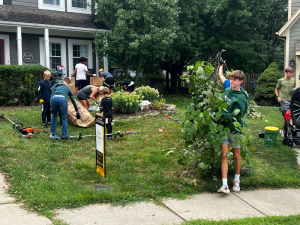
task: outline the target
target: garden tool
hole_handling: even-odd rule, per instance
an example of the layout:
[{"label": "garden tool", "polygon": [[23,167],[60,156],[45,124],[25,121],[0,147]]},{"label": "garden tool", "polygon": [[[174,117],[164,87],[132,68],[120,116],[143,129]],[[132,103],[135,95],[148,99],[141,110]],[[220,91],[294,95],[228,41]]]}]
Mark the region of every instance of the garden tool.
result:
[{"label": "garden tool", "polygon": [[13,125],[13,129],[14,129],[18,130],[21,134],[21,137],[28,138],[29,138],[29,139],[33,137],[34,131],[39,132],[37,129],[30,127],[32,128],[24,128],[22,123],[15,123],[9,119],[3,114],[0,117],[4,120],[6,120],[12,123]]},{"label": "garden tool", "polygon": [[179,120],[174,119],[176,118],[171,117],[167,114],[165,114],[163,115],[179,123],[180,124],[181,124],[183,123]]},{"label": "garden tool", "polygon": [[85,137],[94,137],[97,135],[82,135],[81,131],[79,134],[80,135],[72,136],[68,136],[68,139],[76,139],[80,140]]},{"label": "garden tool", "polygon": [[[105,136],[110,136],[110,135],[114,137],[114,139],[115,139],[117,135],[121,137],[125,136],[123,135],[132,134],[139,134],[138,132],[126,131],[120,132],[122,131],[119,131],[115,133],[105,134]],[[82,138],[89,137],[94,137],[97,135],[82,135],[82,133],[79,133],[79,135],[73,136],[68,136],[68,139],[76,139],[81,140]]]}]

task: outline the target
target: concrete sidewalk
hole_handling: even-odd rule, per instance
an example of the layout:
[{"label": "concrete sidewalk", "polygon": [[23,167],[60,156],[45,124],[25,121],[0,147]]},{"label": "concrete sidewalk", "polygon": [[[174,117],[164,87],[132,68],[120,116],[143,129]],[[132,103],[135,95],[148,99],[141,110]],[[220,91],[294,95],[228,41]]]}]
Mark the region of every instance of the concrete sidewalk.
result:
[{"label": "concrete sidewalk", "polygon": [[[235,218],[260,217],[278,215],[291,215],[300,214],[300,190],[296,189],[282,189],[278,190],[267,190],[243,191],[239,193],[232,193],[227,195],[221,194],[209,194],[207,193],[195,195],[186,200],[165,199],[163,202],[164,206],[158,206],[151,202],[142,202],[124,206],[113,207],[109,204],[97,204],[75,209],[61,209],[56,211],[57,214],[56,219],[71,225],[93,225],[97,224],[106,225],[119,225],[123,224],[132,225],[152,225],[181,224],[182,222],[199,219],[204,219],[217,220]],[[8,187],[4,182],[4,177],[1,173],[0,178],[0,225],[47,225],[53,223],[47,218],[27,211],[18,206],[14,201],[5,191]]]}]

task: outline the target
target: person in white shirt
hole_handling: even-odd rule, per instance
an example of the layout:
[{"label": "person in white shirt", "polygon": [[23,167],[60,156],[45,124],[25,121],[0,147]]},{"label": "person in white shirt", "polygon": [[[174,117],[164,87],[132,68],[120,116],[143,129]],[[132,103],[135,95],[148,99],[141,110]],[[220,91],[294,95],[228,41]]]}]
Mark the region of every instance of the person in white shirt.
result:
[{"label": "person in white shirt", "polygon": [[97,75],[95,74],[90,74],[86,65],[85,66],[86,61],[87,61],[85,57],[81,57],[80,59],[80,63],[78,64],[76,64],[75,69],[72,74],[71,77],[72,77],[76,74],[75,90],[74,91],[73,95],[76,96],[76,94],[80,85],[81,85],[81,88],[85,88],[83,87],[87,86],[86,75],[90,76],[92,77]]}]

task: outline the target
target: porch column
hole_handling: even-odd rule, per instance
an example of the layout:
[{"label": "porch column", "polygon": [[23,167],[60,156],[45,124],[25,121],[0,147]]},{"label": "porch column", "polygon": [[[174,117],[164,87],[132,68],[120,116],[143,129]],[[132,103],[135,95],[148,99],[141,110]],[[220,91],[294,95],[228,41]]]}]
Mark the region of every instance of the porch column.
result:
[{"label": "porch column", "polygon": [[96,71],[94,72],[98,78],[99,75],[99,58],[96,52]]},{"label": "porch column", "polygon": [[45,28],[44,33],[44,40],[45,56],[45,66],[48,68],[50,68],[50,63],[49,48],[49,29],[47,28]]},{"label": "porch column", "polygon": [[104,68],[103,68],[106,73],[108,70],[108,61],[107,57],[103,57],[103,60]]},{"label": "porch column", "polygon": [[21,26],[17,26],[17,50],[18,58],[17,56],[18,60],[18,65],[22,65],[23,60],[22,57],[22,39]]},{"label": "porch column", "polygon": [[[103,67],[105,68],[103,68],[105,72],[108,72],[108,61],[107,57],[103,56]],[[108,46],[107,39],[103,41],[105,46],[107,46],[107,44]]]}]

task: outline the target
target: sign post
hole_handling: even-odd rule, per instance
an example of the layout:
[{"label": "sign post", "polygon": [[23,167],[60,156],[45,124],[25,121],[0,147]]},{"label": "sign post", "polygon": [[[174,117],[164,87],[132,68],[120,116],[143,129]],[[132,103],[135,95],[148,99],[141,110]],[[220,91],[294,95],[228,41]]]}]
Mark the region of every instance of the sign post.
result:
[{"label": "sign post", "polygon": [[105,118],[97,114],[96,113],[95,118],[96,140],[96,172],[98,172],[101,176],[105,178],[106,176],[106,171],[105,152]]}]

